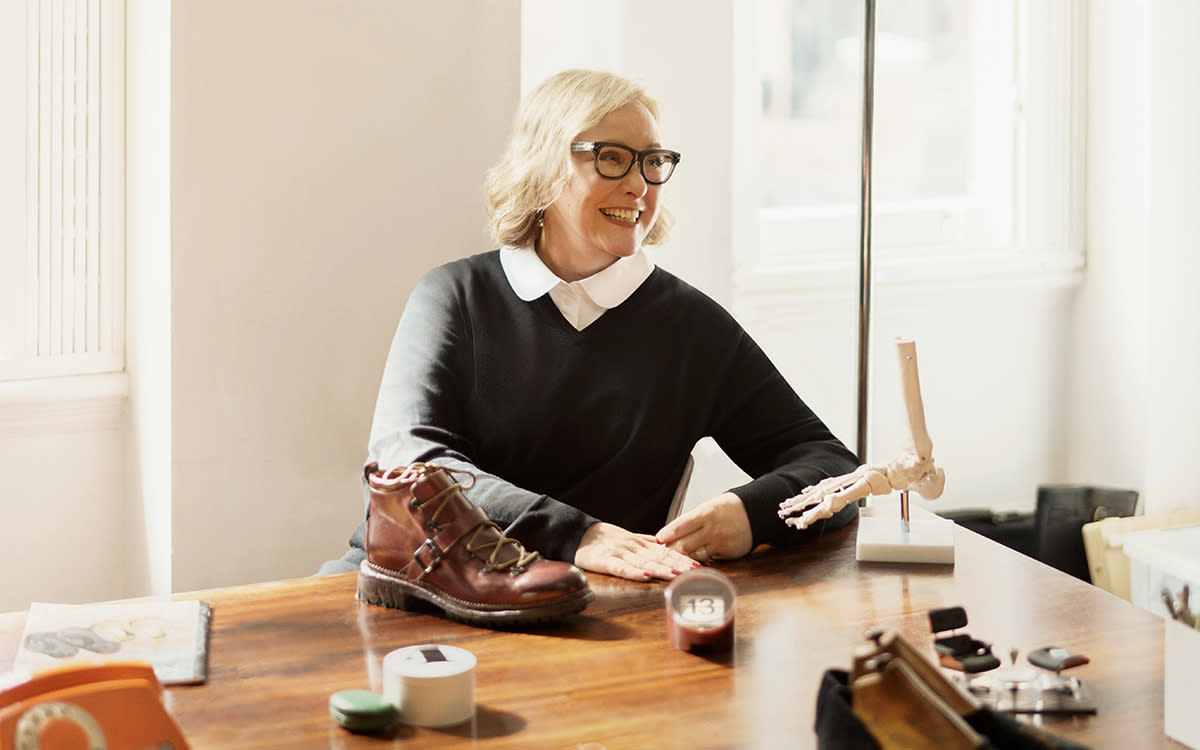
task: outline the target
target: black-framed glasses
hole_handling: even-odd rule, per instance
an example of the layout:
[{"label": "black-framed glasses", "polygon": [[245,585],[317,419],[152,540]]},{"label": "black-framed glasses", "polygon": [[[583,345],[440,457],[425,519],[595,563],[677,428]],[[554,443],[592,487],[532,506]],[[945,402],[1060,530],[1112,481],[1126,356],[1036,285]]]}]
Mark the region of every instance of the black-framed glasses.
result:
[{"label": "black-framed glasses", "polygon": [[647,183],[656,185],[665,183],[671,176],[681,157],[680,153],[665,149],[650,149],[639,151],[618,143],[597,141],[577,141],[571,143],[571,152],[593,152],[596,172],[601,176],[608,179],[619,179],[628,174],[634,163],[638,163],[642,175]]}]

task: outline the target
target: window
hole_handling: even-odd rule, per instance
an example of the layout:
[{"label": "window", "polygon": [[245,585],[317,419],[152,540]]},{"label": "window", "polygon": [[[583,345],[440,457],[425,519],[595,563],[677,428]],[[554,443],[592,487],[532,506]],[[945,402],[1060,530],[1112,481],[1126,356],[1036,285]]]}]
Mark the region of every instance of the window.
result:
[{"label": "window", "polygon": [[123,370],[123,189],[123,78],[123,3],[118,0],[0,0],[0,103],[5,114],[0,123],[0,380]]},{"label": "window", "polygon": [[[1080,74],[1082,25],[1079,3],[1028,3],[1017,0],[895,0],[876,5],[872,170],[872,243],[881,258],[953,257],[958,262],[1001,254],[1080,255],[1082,241],[1077,196],[1082,177],[1081,101],[1069,94],[1072,77]],[[839,0],[760,0],[756,31],[761,95],[759,153],[761,241],[755,265],[773,267],[851,261],[859,242],[862,141],[864,3]]]}]

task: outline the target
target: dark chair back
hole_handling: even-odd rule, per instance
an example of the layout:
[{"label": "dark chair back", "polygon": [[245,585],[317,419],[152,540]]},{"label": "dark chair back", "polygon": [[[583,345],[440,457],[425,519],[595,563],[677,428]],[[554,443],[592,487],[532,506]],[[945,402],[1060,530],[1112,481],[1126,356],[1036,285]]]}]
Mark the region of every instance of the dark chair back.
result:
[{"label": "dark chair back", "polygon": [[1034,512],[994,511],[989,509],[975,508],[954,510],[941,513],[941,516],[1029,557],[1036,557],[1037,537]]},{"label": "dark chair back", "polygon": [[1121,517],[1137,515],[1139,493],[1133,490],[1079,485],[1040,485],[1037,492],[1036,505],[1036,558],[1045,563],[1087,582],[1091,582],[1082,533],[1082,525],[1109,517]]}]

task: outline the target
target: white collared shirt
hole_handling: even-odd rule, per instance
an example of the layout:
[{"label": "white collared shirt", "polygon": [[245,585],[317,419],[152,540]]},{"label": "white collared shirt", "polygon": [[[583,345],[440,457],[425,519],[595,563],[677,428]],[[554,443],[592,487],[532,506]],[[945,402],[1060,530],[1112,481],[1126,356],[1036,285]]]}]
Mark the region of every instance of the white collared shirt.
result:
[{"label": "white collared shirt", "polygon": [[532,248],[518,248],[506,246],[499,251],[502,267],[513,290],[523,301],[530,302],[548,294],[565,319],[577,330],[581,331],[600,317],[604,312],[621,304],[648,278],[655,266],[641,248],[632,256],[621,258],[611,265],[591,276],[575,282],[566,282],[556,276],[544,263]]}]

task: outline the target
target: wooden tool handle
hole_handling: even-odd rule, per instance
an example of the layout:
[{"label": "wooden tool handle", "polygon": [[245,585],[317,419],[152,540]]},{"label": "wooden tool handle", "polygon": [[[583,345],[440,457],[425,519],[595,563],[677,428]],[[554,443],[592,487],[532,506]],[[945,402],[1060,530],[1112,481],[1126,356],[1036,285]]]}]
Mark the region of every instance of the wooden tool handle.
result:
[{"label": "wooden tool handle", "polygon": [[866,675],[855,681],[852,687],[852,711],[866,726],[883,750],[924,750],[929,747],[944,750],[975,750],[986,746],[983,739],[959,714],[942,702],[904,659],[893,659],[877,673]]},{"label": "wooden tool handle", "polygon": [[867,634],[873,642],[864,643],[854,652],[850,672],[853,680],[874,670],[870,662],[881,654],[887,654],[896,659],[903,660],[931,690],[954,711],[960,715],[965,716],[979,709],[981,704],[976,698],[961,688],[944,675],[939,668],[896,632],[882,629],[874,629]]}]

